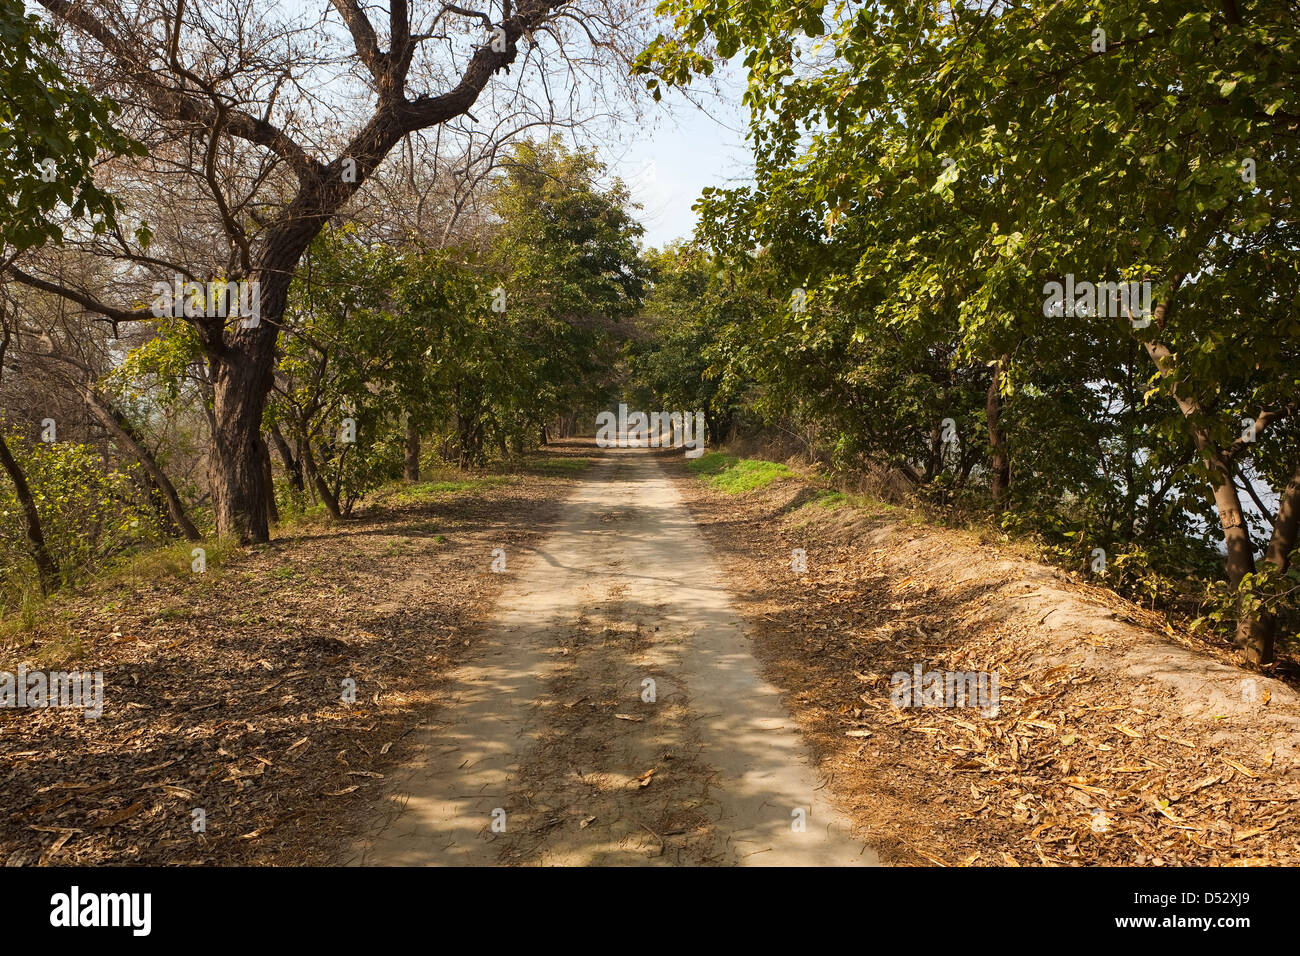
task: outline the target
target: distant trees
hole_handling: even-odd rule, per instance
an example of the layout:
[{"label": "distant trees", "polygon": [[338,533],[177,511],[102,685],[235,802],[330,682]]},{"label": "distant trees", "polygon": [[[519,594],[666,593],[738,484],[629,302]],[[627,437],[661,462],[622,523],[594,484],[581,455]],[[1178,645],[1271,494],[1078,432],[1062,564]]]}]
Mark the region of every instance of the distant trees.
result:
[{"label": "distant trees", "polygon": [[298,471],[334,517],[347,513],[358,495],[375,484],[419,469],[408,460],[430,436],[445,455],[463,467],[483,463],[491,455],[534,445],[543,427],[558,414],[592,401],[609,387],[617,348],[610,330],[639,307],[644,273],[635,239],[640,233],[621,185],[600,185],[601,168],[590,153],[568,150],[557,142],[524,142],[510,148],[505,170],[487,184],[486,204],[494,217],[476,248],[442,248],[418,236],[397,245],[369,242],[357,228],[328,229],[314,242],[292,287],[286,317],[293,334],[286,338],[270,409],[287,475]]},{"label": "distant trees", "polygon": [[151,319],[141,300],[154,281],[247,280],[258,284],[257,322],[204,313],[185,316],[187,341],[200,349],[203,385],[210,397],[210,487],[217,530],[244,543],[268,539],[269,453],[262,429],[293,276],[303,254],[332,217],[347,215],[349,204],[404,138],[468,115],[495,77],[518,65],[522,74],[511,95],[541,122],[562,119],[573,110],[573,82],[609,75],[608,95],[617,89],[634,41],[636,10],[613,0],[526,0],[480,11],[447,4],[391,2],[381,23],[357,0],[332,0],[331,11],[314,20],[306,14],[280,13],[252,0],[70,3],[66,0],[40,0],[68,42],[69,69],[129,106],[123,121],[150,149],[139,164],[120,163],[106,171],[106,187],[124,198],[136,220],[134,232],[115,230],[83,245],[86,252],[112,260],[112,284],[93,289],[70,282],[60,270],[61,257],[40,257],[11,267],[9,275],[33,288],[55,293],[114,323]]}]

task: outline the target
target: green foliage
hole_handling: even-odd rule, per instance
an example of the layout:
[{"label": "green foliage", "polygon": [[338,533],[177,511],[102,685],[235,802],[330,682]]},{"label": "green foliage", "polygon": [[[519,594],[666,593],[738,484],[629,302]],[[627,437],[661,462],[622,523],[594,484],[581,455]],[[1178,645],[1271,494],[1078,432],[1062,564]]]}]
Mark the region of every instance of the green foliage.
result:
[{"label": "green foliage", "polygon": [[52,214],[61,209],[74,218],[88,217],[94,220],[94,232],[101,232],[114,222],[114,204],[110,196],[93,183],[91,168],[101,151],[139,154],[143,149],[111,126],[112,103],[65,77],[56,62],[58,53],[54,33],[35,16],[26,15],[23,0],[0,0],[0,194],[5,200],[0,211],[0,238],[6,251],[19,251],[63,238],[62,229]]},{"label": "green foliage", "polygon": [[514,443],[529,444],[541,424],[559,415],[603,405],[613,384],[620,323],[640,310],[649,276],[636,244],[644,229],[633,217],[630,195],[618,179],[606,187],[599,182],[605,170],[590,151],[568,151],[556,137],[548,142],[519,144],[512,153],[507,174],[494,184],[490,202],[501,223],[490,250],[490,263],[505,295],[505,311],[495,315],[497,327],[511,345],[511,375],[493,389],[510,406],[528,413],[492,414],[495,427]]},{"label": "green foliage", "polygon": [[522,452],[535,445],[543,425],[561,413],[598,401],[610,386],[616,350],[611,329],[640,307],[645,276],[635,242],[642,228],[631,218],[626,190],[617,182],[605,189],[597,181],[603,170],[589,153],[572,153],[556,142],[518,144],[505,173],[491,187],[490,201],[500,223],[485,254],[418,246],[367,246],[353,229],[327,228],[316,240],[291,289],[279,383],[267,416],[312,450],[317,470],[345,515],[364,494],[401,474],[408,422],[446,457],[463,467],[483,465],[493,451]]},{"label": "green foliage", "polygon": [[[1300,107],[1300,28],[1288,4],[1221,5],[1039,0],[981,10],[892,0],[882,3],[719,4],[713,0],[665,0],[677,32],[652,44],[637,62],[652,84],[686,84],[716,55],[743,54],[757,174],[754,186],[704,192],[697,234],[743,289],[765,284],[768,294],[690,343],[691,355],[713,355],[718,379],[742,382],[769,419],[791,430],[814,431],[840,464],[885,465],[908,477],[923,500],[948,509],[976,501],[973,485],[987,483],[992,452],[985,411],[992,374],[1013,469],[1010,490],[1000,504],[1007,529],[1038,533],[1072,565],[1091,547],[1105,547],[1121,589],[1177,600],[1179,577],[1221,574],[1202,528],[1218,519],[1207,497],[1209,451],[1233,446],[1246,419],[1269,409],[1279,415],[1237,458],[1237,466],[1277,490],[1286,487],[1300,457],[1296,397],[1300,390],[1300,250],[1290,212],[1300,175],[1293,126]],[[1068,274],[1087,281],[1150,281],[1153,305],[1172,302],[1145,324],[1123,315],[1050,315],[1043,309],[1047,284]],[[1256,580],[1248,575],[1243,589],[1247,614]],[[957,442],[940,440],[947,419]],[[664,353],[679,333],[669,326]],[[648,379],[664,377],[643,361]]]},{"label": "green foliage", "polygon": [[[137,545],[159,540],[150,514],[136,501],[137,495],[128,475],[112,468],[89,446],[71,442],[31,443],[12,433],[6,440],[25,473],[39,513],[47,546],[66,579],[70,580],[101,569],[109,558]],[[35,581],[35,573],[26,538],[23,512],[12,485],[5,479],[0,484],[0,600],[7,609],[23,605],[25,584]]]},{"label": "green foliage", "polygon": [[386,246],[366,248],[352,228],[324,229],[315,242],[291,289],[280,370],[282,384],[268,405],[268,417],[300,442],[309,442],[317,470],[344,513],[349,513],[361,496],[401,473],[406,415],[414,415],[420,424],[427,424],[438,392],[439,374],[449,366],[447,354],[461,323],[472,324],[473,318],[459,318],[472,298],[475,282],[445,256],[419,250],[402,252]]},{"label": "green foliage", "polygon": [[1295,609],[1300,603],[1300,551],[1291,555],[1288,569],[1283,572],[1271,563],[1263,562],[1257,571],[1247,575],[1236,590],[1223,581],[1206,582],[1203,598],[1203,612],[1194,624],[1226,636],[1232,632],[1235,622],[1241,614],[1258,614],[1262,611],[1275,615],[1284,625],[1278,639],[1293,651],[1300,650],[1300,621],[1296,620]]}]

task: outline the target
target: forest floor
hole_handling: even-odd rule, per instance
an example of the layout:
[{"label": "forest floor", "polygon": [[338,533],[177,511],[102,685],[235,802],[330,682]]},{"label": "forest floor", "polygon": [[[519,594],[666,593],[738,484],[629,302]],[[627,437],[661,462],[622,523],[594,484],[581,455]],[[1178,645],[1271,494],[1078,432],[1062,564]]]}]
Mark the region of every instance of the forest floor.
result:
[{"label": "forest floor", "polygon": [[[0,710],[0,859],[9,865],[130,863],[287,865],[332,863],[1077,865],[1300,864],[1300,694],[1278,681],[1244,671],[1114,595],[958,531],[928,527],[886,507],[849,503],[783,471],[753,484],[691,474],[680,451],[606,450],[568,441],[504,474],[484,473],[389,494],[340,527],[294,525],[266,546],[225,553],[202,575],[142,555],[139,571],[57,600],[32,631],[7,630],[0,644],[0,670],[40,666],[104,671],[104,715],[95,721],[66,710]],[[894,707],[890,676],[915,668],[998,674],[998,708]]]}]

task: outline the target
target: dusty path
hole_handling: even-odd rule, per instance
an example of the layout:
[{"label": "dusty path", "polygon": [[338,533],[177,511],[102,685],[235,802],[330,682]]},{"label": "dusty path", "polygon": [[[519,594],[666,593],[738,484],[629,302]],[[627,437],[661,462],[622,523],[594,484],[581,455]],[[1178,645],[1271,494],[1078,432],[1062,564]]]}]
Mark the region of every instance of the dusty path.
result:
[{"label": "dusty path", "polygon": [[387,865],[501,864],[628,864],[859,865],[876,863],[875,856],[849,835],[848,821],[831,806],[800,738],[775,689],[762,679],[708,548],[671,482],[647,452],[613,449],[603,455],[571,498],[558,528],[535,553],[506,553],[508,582],[493,626],[472,659],[449,677],[435,721],[418,731],[416,758],[389,779],[384,809],[354,850],[352,863]]}]

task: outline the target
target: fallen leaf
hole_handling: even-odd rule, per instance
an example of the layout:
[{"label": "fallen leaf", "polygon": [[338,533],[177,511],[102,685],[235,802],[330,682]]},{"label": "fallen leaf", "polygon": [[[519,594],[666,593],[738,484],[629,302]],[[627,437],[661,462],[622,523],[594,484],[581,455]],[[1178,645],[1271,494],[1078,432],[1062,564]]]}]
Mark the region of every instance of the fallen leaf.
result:
[{"label": "fallen leaf", "polygon": [[94,827],[104,827],[116,825],[136,815],[146,808],[145,801],[137,801],[124,809],[111,813],[90,823]]},{"label": "fallen leaf", "polygon": [[1219,758],[1226,764],[1246,776],[1253,779],[1257,778],[1258,774],[1254,772],[1237,762],[1225,757]]}]

